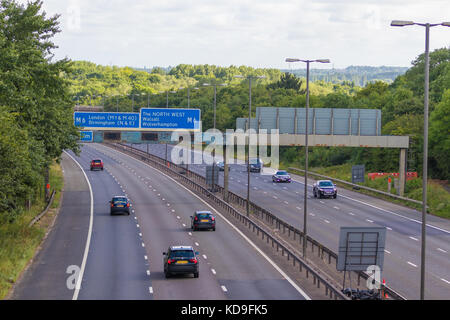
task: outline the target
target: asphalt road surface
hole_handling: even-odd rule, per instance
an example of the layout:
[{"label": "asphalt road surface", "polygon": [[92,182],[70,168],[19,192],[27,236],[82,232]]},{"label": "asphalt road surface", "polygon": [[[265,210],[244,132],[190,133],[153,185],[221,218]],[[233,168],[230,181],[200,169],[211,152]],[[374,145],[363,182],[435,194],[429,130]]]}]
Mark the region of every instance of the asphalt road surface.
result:
[{"label": "asphalt road surface", "polygon": [[[309,235],[335,252],[338,252],[338,242],[340,226],[382,226],[387,228],[386,248],[382,278],[386,280],[386,284],[393,288],[409,299],[420,299],[420,291],[421,212],[355,192],[339,189],[337,199],[317,199],[312,197],[312,180],[308,178],[308,231]],[[303,178],[293,175],[294,182],[290,183],[272,183],[271,175],[252,173],[250,200],[256,203],[297,228],[303,230],[303,212],[304,182]],[[426,289],[425,294],[426,299],[450,299],[450,224],[448,220],[429,215],[427,219]],[[231,165],[229,185],[230,191],[246,197],[247,191],[247,172],[243,160]],[[149,152],[164,158],[166,153],[166,148],[164,144],[150,144]],[[189,169],[205,176],[205,164],[189,164]],[[219,184],[223,186],[223,172],[219,174]],[[132,145],[146,151],[147,145]],[[169,160],[172,148],[169,144],[168,149]],[[222,156],[217,156],[216,160],[222,160]],[[192,163],[195,157],[191,154]],[[204,159],[211,160],[208,156]]]},{"label": "asphalt road surface", "polygon": [[[145,164],[126,155],[99,144],[83,145],[80,157],[72,156],[81,166],[86,174],[92,188],[93,204],[92,221],[89,213],[90,201],[88,188],[81,171],[69,157],[64,156],[65,177],[69,177],[58,222],[45,243],[48,249],[43,249],[39,255],[46,264],[34,263],[15,292],[13,299],[151,299],[248,299],[252,300],[291,299],[309,299],[308,295],[283,272],[249,240],[220,216],[216,214],[217,224],[216,231],[191,231],[190,226],[190,216],[197,210],[211,210],[203,201],[168,177]],[[199,279],[189,275],[174,276],[168,279],[164,278],[162,253],[171,245],[192,245],[199,253]],[[131,216],[124,215],[110,216],[108,201],[115,195],[128,195],[132,204]],[[70,274],[66,273],[69,262],[79,267],[83,275],[80,290],[67,289],[67,280]],[[90,160],[100,157],[104,162],[104,171],[89,171]],[[70,189],[82,186],[81,194],[72,195]],[[69,225],[74,216],[78,217],[76,226]],[[42,286],[32,285],[38,276]],[[69,245],[64,244],[73,237],[78,239]],[[52,253],[51,249],[55,246],[57,250]]]}]

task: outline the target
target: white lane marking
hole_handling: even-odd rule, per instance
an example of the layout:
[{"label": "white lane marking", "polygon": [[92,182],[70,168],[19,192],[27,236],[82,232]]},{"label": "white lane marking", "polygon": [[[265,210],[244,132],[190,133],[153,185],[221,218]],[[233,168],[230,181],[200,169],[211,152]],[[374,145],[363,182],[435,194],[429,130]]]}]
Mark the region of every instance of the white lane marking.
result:
[{"label": "white lane marking", "polygon": [[264,190],[264,194],[267,194],[266,190],[265,192]]},{"label": "white lane marking", "polygon": [[150,271],[148,269],[146,272],[149,277],[150,275]]},{"label": "white lane marking", "polygon": [[283,202],[288,205],[289,203],[286,201]]},{"label": "white lane marking", "polygon": [[278,197],[274,196],[273,197],[274,199],[278,199]]},{"label": "white lane marking", "polygon": [[186,224],[183,223],[183,225],[182,223],[183,227],[186,227]]},{"label": "white lane marking", "polygon": [[347,213],[353,216],[355,215],[355,214],[351,212]]},{"label": "white lane marking", "polygon": [[180,216],[177,216],[177,219],[180,219]]},{"label": "white lane marking", "polygon": [[147,260],[148,260],[148,257],[145,255],[144,254],[144,259]]},{"label": "white lane marking", "polygon": [[298,207],[297,205],[296,209],[301,210],[301,207]]},{"label": "white lane marking", "polygon": [[194,243],[196,244],[194,245],[199,246],[199,243],[197,242]]},{"label": "white lane marking", "polygon": [[[373,205],[368,203],[345,196],[341,194],[340,197],[346,198],[353,201],[369,206],[378,210],[380,210],[391,214],[405,219],[411,221],[415,222],[419,224],[422,224],[422,222],[418,220],[412,218],[406,217],[402,215]],[[426,226],[443,232],[449,234],[450,234],[450,231],[444,229],[428,224],[426,224]]]},{"label": "white lane marking", "polygon": [[392,231],[392,228],[388,227],[386,227],[387,230]]},{"label": "white lane marking", "polygon": [[320,200],[320,203],[323,204],[324,204],[324,202]]},{"label": "white lane marking", "polygon": [[139,224],[137,224],[135,225],[139,228],[140,227]]},{"label": "white lane marking", "polygon": [[83,173],[88,185],[90,193],[90,218],[87,238],[84,252],[81,266],[79,275],[76,283],[76,287],[73,295],[72,300],[77,300],[78,298],[79,292],[81,288],[81,284],[84,272],[89,251],[90,243],[92,234],[93,224],[94,199],[93,194],[92,188],[89,180],[85,172],[82,167],[68,152],[64,151],[79,167]]},{"label": "white lane marking", "polygon": [[221,287],[224,292],[228,292],[227,288],[223,285]]},{"label": "white lane marking", "polygon": [[443,252],[443,253],[447,253],[448,252],[440,248],[437,248],[437,250]]},{"label": "white lane marking", "polygon": [[450,284],[450,282],[443,278],[440,279],[448,284]]},{"label": "white lane marking", "polygon": [[175,212],[175,210],[173,209],[171,209],[171,212]]},{"label": "white lane marking", "polygon": [[216,275],[216,271],[213,269],[211,269],[211,272],[215,275]]},{"label": "white lane marking", "polygon": [[385,249],[384,248],[384,252],[389,253],[387,254],[391,254],[391,252]]},{"label": "white lane marking", "polygon": [[419,241],[420,240],[414,237],[410,236],[409,237],[409,238],[415,241]]},{"label": "white lane marking", "polygon": [[139,233],[139,236],[142,237],[142,233]]},{"label": "white lane marking", "polygon": [[190,232],[188,232],[188,235],[192,236],[192,233]]},{"label": "white lane marking", "polygon": [[145,244],[143,243],[141,243],[142,247],[145,247]]},{"label": "white lane marking", "polygon": [[[196,198],[207,206],[214,212],[219,216],[244,239],[267,261],[281,274],[283,278],[287,280],[294,288],[298,292],[307,300],[312,300],[291,278],[273,261],[243,233],[219,212],[205,201],[186,187],[171,177],[164,173],[156,169],[145,163],[143,163],[136,159],[118,150],[114,150],[125,156],[137,162],[138,161],[144,165],[171,180],[185,190],[191,194]],[[192,235],[190,231],[188,235]]]},{"label": "white lane marking", "polygon": [[207,259],[207,256],[203,254],[204,255],[202,255],[205,260]]},{"label": "white lane marking", "polygon": [[407,262],[408,264],[412,266],[417,268],[417,265],[414,264],[408,261]]},{"label": "white lane marking", "polygon": [[375,222],[373,220],[367,219],[366,220],[367,222],[371,223]]},{"label": "white lane marking", "polygon": [[332,207],[337,210],[339,210],[339,207],[336,206]]},{"label": "white lane marking", "polygon": [[331,222],[329,221],[325,219],[324,218],[324,222],[329,223]]},{"label": "white lane marking", "polygon": [[153,294],[153,288],[151,287],[149,287],[149,293],[152,294]]},{"label": "white lane marking", "polygon": [[316,215],[313,213],[309,213],[309,215],[314,216]]}]

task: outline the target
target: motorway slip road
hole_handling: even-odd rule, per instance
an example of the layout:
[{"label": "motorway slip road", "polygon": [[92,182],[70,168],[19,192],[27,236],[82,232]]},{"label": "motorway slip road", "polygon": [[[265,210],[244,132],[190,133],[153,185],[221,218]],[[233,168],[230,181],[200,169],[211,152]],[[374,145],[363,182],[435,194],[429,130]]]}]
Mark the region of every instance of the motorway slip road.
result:
[{"label": "motorway slip road", "polygon": [[[310,299],[308,295],[278,268],[274,263],[224,219],[217,214],[217,231],[201,231],[193,232],[190,228],[190,216],[197,210],[212,210],[205,203],[189,191],[158,171],[139,161],[102,145],[90,144],[82,147],[80,158],[72,154],[63,156],[63,164],[66,186],[60,213],[56,223],[42,249],[14,292],[12,299],[170,299],[198,300],[202,299],[271,300],[281,299],[292,300]],[[191,245],[199,252],[200,276],[196,279],[190,275],[165,278],[163,271],[163,254],[170,245]],[[126,194],[132,202],[132,212],[130,216],[122,215],[110,216],[108,202],[112,196]],[[66,287],[71,274],[66,273],[69,266],[79,266],[82,274],[81,288],[76,290]],[[89,171],[89,162],[95,158],[103,158],[105,171]],[[92,190],[92,201],[90,197],[89,183]],[[89,182],[84,178],[83,169]]]},{"label": "motorway slip road", "polygon": [[[382,226],[387,228],[387,235],[384,266],[382,277],[388,285],[409,299],[419,299],[420,287],[421,213],[415,210],[362,194],[339,188],[337,199],[314,199],[312,193],[312,187],[313,179],[308,179],[308,228],[310,236],[334,251],[338,252],[338,242],[340,226]],[[266,209],[285,221],[301,230],[303,229],[303,213],[304,179],[292,174],[294,181],[290,183],[273,183],[270,175],[251,173],[251,201]],[[450,292],[450,221],[430,215],[427,222],[427,231],[426,298],[431,299],[449,299]],[[231,165],[229,185],[230,191],[245,197],[247,193],[247,172],[243,161],[238,160],[236,164]],[[165,145],[151,144],[149,148],[149,152],[163,158],[166,152]],[[206,163],[189,165],[189,169],[204,176]],[[223,172],[219,173],[219,184],[223,186]],[[146,152],[146,145],[137,145],[132,145]],[[169,145],[168,150],[169,158],[173,147]],[[217,156],[216,160],[222,160],[222,156]]]}]

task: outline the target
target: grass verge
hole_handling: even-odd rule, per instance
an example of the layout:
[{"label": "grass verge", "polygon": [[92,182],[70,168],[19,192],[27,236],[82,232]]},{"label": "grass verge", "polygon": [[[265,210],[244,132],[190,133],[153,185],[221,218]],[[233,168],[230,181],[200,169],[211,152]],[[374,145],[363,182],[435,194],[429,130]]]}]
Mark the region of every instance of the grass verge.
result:
[{"label": "grass verge", "polygon": [[11,288],[34,255],[37,249],[41,243],[47,231],[50,227],[60,202],[63,185],[63,176],[60,164],[54,163],[50,169],[50,185],[56,192],[51,208],[45,217],[30,227],[28,227],[31,220],[41,212],[43,211],[46,205],[44,198],[38,199],[32,206],[30,210],[26,210],[12,223],[0,225],[0,300],[5,298]]}]

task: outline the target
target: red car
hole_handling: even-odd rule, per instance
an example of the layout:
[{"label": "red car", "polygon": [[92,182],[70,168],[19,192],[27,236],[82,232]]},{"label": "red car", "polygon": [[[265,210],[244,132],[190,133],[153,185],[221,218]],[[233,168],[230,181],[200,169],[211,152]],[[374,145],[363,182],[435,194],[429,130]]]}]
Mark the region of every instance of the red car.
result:
[{"label": "red car", "polygon": [[93,161],[92,159],[90,166],[90,170],[93,171],[95,169],[103,170],[103,161],[100,159],[94,159]]}]

